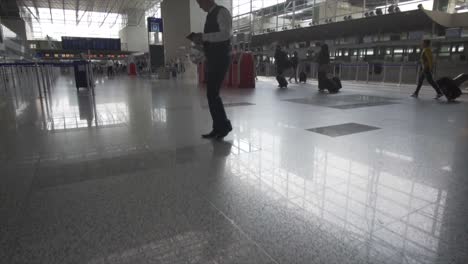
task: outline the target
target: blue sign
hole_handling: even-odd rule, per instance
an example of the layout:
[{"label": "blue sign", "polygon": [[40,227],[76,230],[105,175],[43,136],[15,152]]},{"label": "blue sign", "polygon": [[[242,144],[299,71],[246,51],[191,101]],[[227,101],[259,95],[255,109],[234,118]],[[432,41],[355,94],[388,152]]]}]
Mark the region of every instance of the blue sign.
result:
[{"label": "blue sign", "polygon": [[148,17],[147,20],[148,28],[148,32],[163,32],[163,22],[162,18],[160,18]]}]

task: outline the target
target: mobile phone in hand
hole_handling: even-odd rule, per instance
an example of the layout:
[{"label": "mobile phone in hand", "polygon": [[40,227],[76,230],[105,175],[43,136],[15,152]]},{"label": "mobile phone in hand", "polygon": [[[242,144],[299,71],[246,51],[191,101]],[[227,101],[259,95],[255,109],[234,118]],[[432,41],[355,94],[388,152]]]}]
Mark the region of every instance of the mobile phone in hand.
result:
[{"label": "mobile phone in hand", "polygon": [[193,41],[193,39],[196,34],[196,33],[193,32],[191,33],[190,34],[186,36],[186,38],[192,41]]}]

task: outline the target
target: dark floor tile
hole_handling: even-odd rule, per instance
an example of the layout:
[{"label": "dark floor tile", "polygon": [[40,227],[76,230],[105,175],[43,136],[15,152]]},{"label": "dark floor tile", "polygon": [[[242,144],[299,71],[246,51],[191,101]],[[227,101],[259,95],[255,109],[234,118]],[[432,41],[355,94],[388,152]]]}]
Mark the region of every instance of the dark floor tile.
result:
[{"label": "dark floor tile", "polygon": [[345,123],[347,124],[343,124],[330,126],[307,129],[309,131],[325,135],[332,137],[337,137],[347,135],[376,130],[380,129],[381,128],[361,124],[353,123]]},{"label": "dark floor tile", "polygon": [[239,103],[225,103],[224,106],[227,107],[243,106],[249,106],[254,105],[256,104],[245,102],[241,102]]},{"label": "dark floor tile", "polygon": [[[383,105],[390,104],[394,104],[396,99],[388,97],[373,96],[363,95],[325,95],[323,96],[318,96],[302,98],[287,99],[283,100],[286,101],[296,103],[312,105],[327,106],[340,109],[344,109],[353,108],[362,107]],[[355,105],[357,107],[351,107]],[[349,106],[348,108],[345,106]]]},{"label": "dark floor tile", "polygon": [[[251,106],[256,104],[245,102],[239,102],[237,103],[225,103],[223,104],[225,108],[229,107],[246,106]],[[207,105],[203,105],[203,109],[204,108],[206,109],[210,107]]]},{"label": "dark floor tile", "polygon": [[337,109],[343,109],[341,110],[349,109],[353,109],[366,107],[370,107],[379,106],[396,104],[395,102],[387,101],[383,101],[379,102],[369,102],[365,103],[349,104],[342,105],[330,106],[329,107]]}]

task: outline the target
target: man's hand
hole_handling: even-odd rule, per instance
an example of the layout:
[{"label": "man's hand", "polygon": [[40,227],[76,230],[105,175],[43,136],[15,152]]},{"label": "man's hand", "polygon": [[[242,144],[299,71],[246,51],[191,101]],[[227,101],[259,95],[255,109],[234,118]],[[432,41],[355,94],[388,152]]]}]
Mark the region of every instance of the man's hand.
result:
[{"label": "man's hand", "polygon": [[202,38],[203,34],[201,33],[195,33],[192,38],[192,42],[196,43],[194,44],[198,44],[198,45],[203,43],[203,36]]}]

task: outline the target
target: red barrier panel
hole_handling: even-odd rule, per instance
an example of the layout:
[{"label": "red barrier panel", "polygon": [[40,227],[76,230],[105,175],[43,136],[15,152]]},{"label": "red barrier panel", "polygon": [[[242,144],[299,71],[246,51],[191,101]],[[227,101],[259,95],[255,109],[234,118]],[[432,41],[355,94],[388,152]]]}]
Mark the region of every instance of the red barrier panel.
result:
[{"label": "red barrier panel", "polygon": [[239,84],[239,61],[241,54],[239,53],[234,53],[232,56],[231,61],[230,80],[230,86],[234,88],[237,88]]},{"label": "red barrier panel", "polygon": [[[233,53],[231,57],[231,62],[227,73],[223,82],[224,86],[235,88],[255,88],[255,66],[254,57],[252,53]],[[206,67],[206,63],[204,62],[198,64],[198,75],[199,83],[202,84],[206,83],[205,75]]]},{"label": "red barrier panel", "polygon": [[230,64],[228,68],[228,70],[225,76],[225,78],[223,82],[223,86],[226,87],[230,87],[232,82],[232,78],[231,74],[232,68],[232,64]]},{"label": "red barrier panel", "polygon": [[136,64],[134,63],[130,63],[129,68],[129,73],[127,74],[135,76],[137,75]]},{"label": "red barrier panel", "polygon": [[240,69],[239,78],[240,78],[237,87],[242,88],[255,88],[255,66],[254,57],[252,53],[242,53],[239,62],[239,71]]}]

